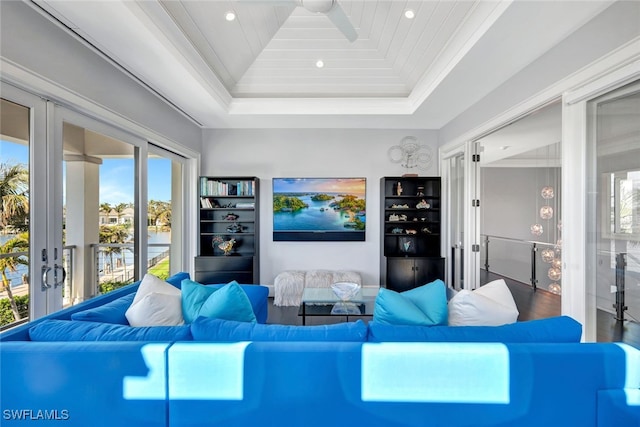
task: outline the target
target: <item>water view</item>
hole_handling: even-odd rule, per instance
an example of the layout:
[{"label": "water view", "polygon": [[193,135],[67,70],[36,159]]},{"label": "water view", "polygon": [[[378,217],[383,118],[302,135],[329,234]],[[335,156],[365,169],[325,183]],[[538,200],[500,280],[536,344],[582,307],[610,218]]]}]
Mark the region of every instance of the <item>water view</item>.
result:
[{"label": "water view", "polygon": [[[121,254],[114,254],[113,259],[103,253],[99,256],[98,262],[99,276],[101,280],[117,275],[118,272],[128,270],[133,275],[133,270],[134,258],[132,248],[130,250],[124,249]],[[167,256],[168,246],[171,243],[171,231],[160,231],[156,232],[150,231],[148,237],[148,244],[166,244],[167,246],[153,246],[148,248],[148,260],[150,261],[157,257],[161,259]],[[28,274],[28,266],[20,264],[14,273],[6,269],[7,278],[11,281],[11,287],[14,288],[23,285],[23,280]],[[8,235],[0,235],[0,245],[16,236],[8,233]],[[24,256],[21,258],[28,261],[28,257]],[[125,264],[123,267],[123,258]]]},{"label": "water view", "polygon": [[297,179],[281,178],[273,178],[273,197],[274,231],[364,231],[366,222],[365,178],[301,178]]},{"label": "water view", "polygon": [[363,228],[366,221],[366,216],[364,210],[357,210],[341,209],[338,203],[344,199],[343,195],[328,193],[321,193],[327,195],[332,198],[328,200],[314,200],[319,194],[288,194],[283,196],[288,197],[294,197],[301,201],[306,207],[295,209],[286,207],[282,208],[278,211],[274,210],[274,230],[279,231],[293,231],[297,230],[310,231],[314,230],[337,231],[342,231],[357,230],[357,221],[362,222]]}]

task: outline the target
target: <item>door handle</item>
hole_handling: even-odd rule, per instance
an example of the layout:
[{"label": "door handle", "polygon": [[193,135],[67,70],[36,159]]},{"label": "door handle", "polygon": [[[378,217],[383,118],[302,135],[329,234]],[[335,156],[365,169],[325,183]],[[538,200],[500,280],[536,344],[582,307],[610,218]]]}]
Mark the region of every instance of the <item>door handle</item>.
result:
[{"label": "door handle", "polygon": [[[66,279],[66,271],[61,265],[55,264],[53,268],[54,272],[54,288],[56,288],[64,284],[64,283]],[[60,281],[56,280],[58,279],[58,272],[60,269],[62,273],[62,277]]]},{"label": "door handle", "polygon": [[52,287],[51,286],[47,281],[48,277],[48,273],[52,270],[52,268],[45,265],[43,265],[41,271],[41,290],[44,291]]}]

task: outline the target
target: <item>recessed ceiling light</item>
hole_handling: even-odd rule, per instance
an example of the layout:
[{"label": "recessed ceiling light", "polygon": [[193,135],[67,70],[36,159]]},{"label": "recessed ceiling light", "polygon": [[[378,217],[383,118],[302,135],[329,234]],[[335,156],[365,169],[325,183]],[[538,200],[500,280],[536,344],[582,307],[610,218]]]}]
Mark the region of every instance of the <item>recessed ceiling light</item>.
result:
[{"label": "recessed ceiling light", "polygon": [[322,60],[318,60],[315,65],[316,65],[317,68],[323,68],[324,66],[324,62]]},{"label": "recessed ceiling light", "polygon": [[227,11],[225,14],[225,19],[230,22],[235,20],[236,16],[235,12],[233,11]]},{"label": "recessed ceiling light", "polygon": [[411,9],[406,9],[404,12],[404,16],[408,19],[413,19],[415,16],[415,12]]}]

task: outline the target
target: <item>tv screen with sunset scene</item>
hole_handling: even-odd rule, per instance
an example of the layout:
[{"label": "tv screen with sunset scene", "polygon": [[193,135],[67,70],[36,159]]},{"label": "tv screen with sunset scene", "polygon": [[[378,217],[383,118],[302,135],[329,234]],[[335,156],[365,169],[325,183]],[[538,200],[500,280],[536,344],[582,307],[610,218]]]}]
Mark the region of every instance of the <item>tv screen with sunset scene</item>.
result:
[{"label": "tv screen with sunset scene", "polygon": [[366,213],[366,178],[273,178],[273,241],[365,241]]}]

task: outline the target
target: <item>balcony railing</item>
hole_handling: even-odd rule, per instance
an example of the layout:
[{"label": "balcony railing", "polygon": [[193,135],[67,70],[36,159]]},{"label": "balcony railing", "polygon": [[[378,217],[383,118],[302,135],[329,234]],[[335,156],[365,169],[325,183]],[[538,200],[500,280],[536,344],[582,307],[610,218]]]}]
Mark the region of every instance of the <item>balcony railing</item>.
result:
[{"label": "balcony railing", "polygon": [[[132,283],[135,277],[133,258],[134,244],[129,243],[125,244],[97,244],[91,245],[93,251],[94,269],[94,290],[96,295],[100,293],[100,284],[107,281],[111,282],[128,283]],[[171,244],[167,243],[149,243],[148,246],[149,257],[147,261],[147,269],[150,269],[169,257]]]},{"label": "balcony railing", "polygon": [[555,244],[543,242],[517,239],[499,236],[482,234],[481,237],[482,241],[481,256],[481,263],[486,270],[523,283],[530,283],[534,290],[540,287],[546,290],[551,283],[559,283],[561,279],[552,280],[549,276],[549,271],[552,267],[551,263],[544,261],[542,255],[544,249],[554,250],[556,258],[560,256]]},{"label": "balcony railing", "polygon": [[[93,295],[99,295],[100,282],[109,281],[126,283],[133,282],[134,277],[133,254],[134,244],[96,244],[92,246],[94,257],[85,268],[91,268],[93,272]],[[28,272],[29,255],[27,251],[0,254],[0,260],[8,258],[22,258],[26,264],[19,264],[16,271],[4,271],[11,285],[12,295],[17,296],[29,295],[30,287],[30,278]],[[82,286],[76,279],[74,273],[77,249],[75,245],[70,245],[63,248],[62,264],[66,272],[66,276],[63,284],[63,307],[67,307],[76,303],[73,297],[77,286]],[[170,243],[149,243],[149,258],[147,262],[147,269],[150,269],[169,257],[170,249]],[[104,254],[115,249],[113,262],[117,264],[114,269],[110,266],[109,271],[105,272]],[[29,321],[29,316],[6,325],[0,325],[0,330],[4,330]],[[8,298],[7,292],[0,288],[0,299]],[[38,276],[35,280],[42,280]],[[108,258],[109,265],[112,259]],[[40,286],[39,282],[34,285]]]}]

